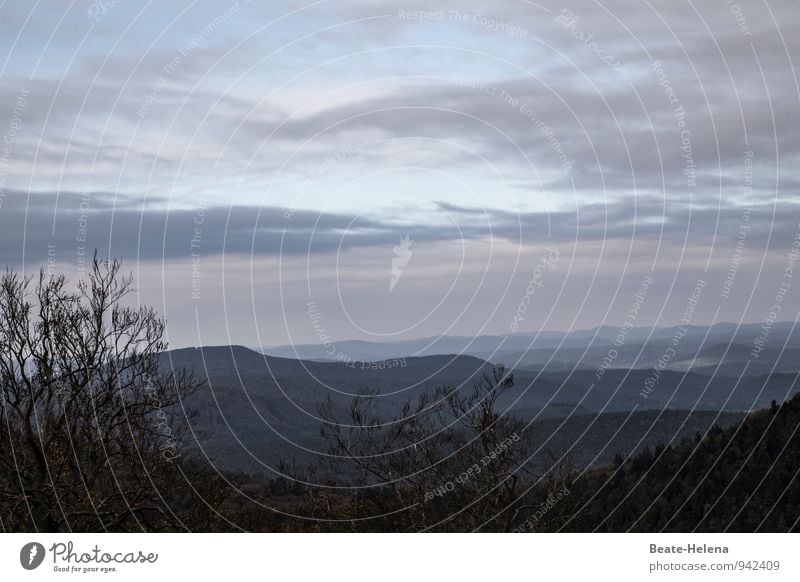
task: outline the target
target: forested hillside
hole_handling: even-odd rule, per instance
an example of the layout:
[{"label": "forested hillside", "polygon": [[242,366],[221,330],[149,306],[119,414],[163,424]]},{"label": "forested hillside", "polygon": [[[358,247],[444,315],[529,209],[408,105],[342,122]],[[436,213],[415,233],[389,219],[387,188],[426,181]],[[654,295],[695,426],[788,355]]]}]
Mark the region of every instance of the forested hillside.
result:
[{"label": "forested hillside", "polygon": [[797,531],[800,518],[800,435],[800,398],[795,397],[784,404],[751,414],[742,423],[723,430],[715,427],[703,438],[684,442],[677,446],[645,451],[626,462],[582,476],[574,483],[564,516],[563,529],[573,531],[599,530],[604,531]]}]

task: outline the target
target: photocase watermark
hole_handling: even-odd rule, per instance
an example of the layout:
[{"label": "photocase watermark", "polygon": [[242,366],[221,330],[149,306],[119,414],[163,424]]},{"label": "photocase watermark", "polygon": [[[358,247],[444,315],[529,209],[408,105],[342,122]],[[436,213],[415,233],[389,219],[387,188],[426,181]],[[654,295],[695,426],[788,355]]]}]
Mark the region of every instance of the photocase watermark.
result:
[{"label": "photocase watermark", "polygon": [[104,16],[113,8],[118,4],[120,0],[94,0],[90,5],[87,12],[88,17],[99,23],[102,16]]},{"label": "photocase watermark", "polygon": [[326,353],[335,359],[343,360],[347,355],[338,350],[327,331],[322,322],[322,315],[317,306],[315,301],[307,301],[307,314],[312,324],[314,330]]},{"label": "photocase watermark", "polygon": [[588,48],[597,55],[600,61],[604,63],[624,77],[628,77],[628,72],[619,60],[602,48],[595,39],[595,32],[587,33],[576,26],[580,20],[581,16],[568,9],[564,8],[559,11],[555,21],[569,31],[572,36],[581,42]]},{"label": "photocase watermark", "polygon": [[52,557],[53,571],[60,573],[117,573],[119,565],[143,565],[156,563],[159,557],[159,553],[140,551],[108,551],[103,549],[98,545],[86,550],[77,549],[72,541],[54,543],[48,550]]},{"label": "photocase watermark", "polygon": [[[777,287],[773,301],[773,305],[770,308],[761,325],[761,330],[758,335],[754,338],[752,344],[753,348],[750,354],[750,359],[757,359],[766,346],[769,335],[774,324],[780,316],[784,299],[791,289],[794,270],[797,265],[798,257],[800,257],[800,231],[795,233],[792,245],[789,250],[781,279]],[[800,223],[798,223],[798,229],[800,229]]]},{"label": "photocase watermark", "polygon": [[480,461],[475,463],[452,480],[449,481],[433,490],[426,492],[424,496],[425,503],[437,497],[441,497],[455,490],[456,485],[462,485],[468,481],[478,476],[489,464],[497,459],[499,455],[508,449],[513,443],[521,441],[519,435],[514,433],[496,445],[494,449],[482,457]]},{"label": "photocase watermark", "polygon": [[145,392],[151,405],[155,410],[153,424],[159,435],[165,438],[164,442],[159,445],[159,449],[165,461],[172,462],[180,457],[178,450],[178,442],[173,432],[170,422],[170,417],[163,408],[161,401],[154,383],[148,375],[145,379]]},{"label": "photocase watermark", "polygon": [[652,66],[657,77],[658,85],[662,87],[672,109],[672,113],[678,130],[681,143],[680,148],[680,154],[684,164],[683,173],[686,178],[688,191],[692,194],[696,186],[696,165],[693,153],[692,134],[687,124],[686,112],[675,89],[666,73],[660,60],[652,61]]},{"label": "photocase watermark", "polygon": [[88,248],[88,230],[92,198],[93,179],[90,177],[86,180],[78,207],[77,226],[75,240],[75,247],[77,274],[78,283],[88,275],[91,258]]},{"label": "photocase watermark", "polygon": [[204,193],[199,202],[195,210],[192,227],[192,235],[189,240],[189,249],[191,257],[191,285],[190,298],[193,300],[199,300],[201,296],[201,282],[203,277],[202,268],[202,239],[204,226],[208,210],[207,199],[207,194],[211,188],[211,176],[206,178],[204,185]]},{"label": "photocase watermark", "polygon": [[546,253],[542,255],[532,271],[524,294],[517,308],[513,319],[510,325],[511,332],[517,332],[519,329],[519,324],[523,321],[534,296],[544,285],[543,279],[546,269],[555,269],[559,260],[559,252],[557,248],[545,247]]},{"label": "photocase watermark", "polygon": [[395,358],[378,361],[364,361],[350,360],[343,362],[348,366],[355,369],[366,370],[383,370],[395,368],[403,368],[407,367],[407,363],[406,358]]},{"label": "photocase watermark", "polygon": [[647,399],[654,391],[659,381],[662,372],[677,355],[676,349],[689,330],[689,326],[693,318],[696,308],[704,290],[707,286],[707,281],[699,279],[696,283],[689,298],[679,326],[677,326],[668,346],[659,358],[651,375],[645,380],[643,389],[641,390],[640,395],[643,399]]},{"label": "photocase watermark", "polygon": [[42,565],[49,554],[52,559],[52,571],[59,573],[85,574],[90,573],[117,573],[119,565],[152,564],[158,561],[159,554],[154,552],[134,551],[108,551],[103,549],[98,545],[86,550],[77,549],[73,541],[54,543],[47,551],[41,543],[35,542],[29,542],[21,548],[19,557],[22,568],[29,571],[35,570]]},{"label": "photocase watermark", "polygon": [[331,338],[327,330],[323,324],[323,317],[315,301],[311,300],[306,303],[307,313],[313,328],[325,352],[331,359],[342,363],[351,368],[363,370],[385,370],[395,368],[403,368],[408,366],[405,358],[396,358],[378,361],[362,361],[351,356],[338,349],[335,343]]},{"label": "photocase watermark", "polygon": [[206,207],[199,207],[196,212],[195,219],[195,223],[193,235],[190,240],[191,258],[191,291],[190,295],[191,299],[196,300],[200,299],[201,279],[202,279],[201,260],[202,256],[200,251],[201,245],[202,229],[202,225],[205,219]]},{"label": "photocase watermark", "polygon": [[322,322],[322,315],[316,301],[306,301],[306,313],[311,321],[311,326],[316,334],[325,352],[331,359],[357,370],[390,370],[394,368],[404,368],[409,365],[405,358],[392,358],[384,360],[369,362],[357,359],[342,351],[338,348],[325,327]]},{"label": "photocase watermark", "polygon": [[284,212],[284,219],[288,220],[292,220],[299,204],[306,197],[316,181],[322,176],[341,163],[351,157],[364,152],[368,146],[368,142],[364,141],[348,145],[327,158],[309,172],[303,180],[300,187],[291,200],[288,207]]},{"label": "photocase watermark", "polygon": [[495,33],[501,33],[510,38],[528,39],[529,31],[519,26],[506,21],[497,20],[480,13],[469,13],[454,9],[447,10],[399,10],[397,16],[399,21],[407,21],[422,22],[426,21],[455,22],[475,25]]},{"label": "photocase watermark", "polygon": [[394,256],[391,262],[391,273],[389,287],[390,293],[393,292],[405,269],[413,256],[413,240],[410,239],[409,235],[405,235],[400,241],[399,245],[393,247],[393,252]]},{"label": "photocase watermark", "polygon": [[605,371],[611,367],[618,357],[620,352],[616,349],[624,346],[627,335],[634,327],[642,306],[647,296],[650,287],[654,281],[653,277],[649,276],[645,276],[642,281],[639,288],[634,296],[634,302],[626,314],[625,320],[619,330],[613,342],[614,347],[609,349],[601,364],[595,371],[595,377],[598,381],[604,375]]},{"label": "photocase watermark", "polygon": [[52,243],[47,243],[47,251],[46,270],[48,277],[52,277],[56,276],[58,271],[57,264],[57,249],[56,245]]},{"label": "photocase watermark", "polygon": [[731,0],[725,0],[726,7],[728,5],[729,12],[733,15],[741,33],[745,36],[752,36],[752,32],[746,17],[742,11],[741,6]]},{"label": "photocase watermark", "polygon": [[34,570],[40,566],[45,559],[46,553],[44,546],[37,542],[30,542],[23,546],[20,552],[20,565],[26,570]]},{"label": "photocase watermark", "polygon": [[558,503],[570,494],[569,488],[565,485],[557,491],[549,494],[547,500],[536,507],[536,511],[525,520],[525,521],[512,531],[512,533],[523,533],[532,530],[541,519],[547,515]]},{"label": "photocase watermark", "polygon": [[[235,3],[214,19],[209,22],[188,42],[178,50],[178,54],[166,65],[162,68],[158,78],[147,94],[136,114],[140,119],[144,118],[157,100],[159,95],[172,77],[192,51],[196,48],[223,24],[236,14],[242,10],[242,4],[247,5],[252,0],[246,0]],[[119,0],[114,0],[110,2],[99,2],[103,4],[111,4],[111,8]],[[107,12],[106,8],[103,13]]]},{"label": "photocase watermark", "polygon": [[454,77],[450,80],[457,85],[468,88],[472,91],[480,92],[496,98],[519,113],[539,130],[541,134],[547,141],[558,159],[560,165],[564,171],[568,172],[572,171],[572,164],[566,152],[552,129],[534,110],[528,103],[508,91],[497,86],[491,85],[483,81]]},{"label": "photocase watermark", "polygon": [[2,149],[0,149],[0,211],[6,196],[5,189],[10,161],[16,141],[17,135],[22,126],[22,114],[28,107],[29,90],[23,87],[18,93],[14,106],[12,110],[12,115],[2,143]]},{"label": "photocase watermark", "polygon": [[[738,231],[736,237],[736,242],[723,285],[720,294],[720,299],[728,299],[736,277],[746,245],[746,241],[750,230],[750,215],[752,211],[752,207],[749,202],[743,208]],[[750,200],[752,198],[753,180],[753,162],[754,150],[747,150],[745,154],[743,174],[745,189],[745,193]]]},{"label": "photocase watermark", "polygon": [[572,164],[566,152],[552,129],[534,110],[528,103],[504,89],[480,80],[462,78],[454,76],[450,80],[456,85],[467,88],[474,92],[479,92],[496,98],[519,113],[535,126],[548,141],[551,148],[557,157],[562,168],[569,173],[572,169]]}]

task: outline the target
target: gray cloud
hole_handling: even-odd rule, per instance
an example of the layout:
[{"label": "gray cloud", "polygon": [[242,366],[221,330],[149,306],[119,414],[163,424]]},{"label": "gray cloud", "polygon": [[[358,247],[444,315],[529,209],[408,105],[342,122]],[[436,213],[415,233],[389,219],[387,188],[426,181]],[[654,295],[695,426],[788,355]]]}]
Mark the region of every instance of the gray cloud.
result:
[{"label": "gray cloud", "polygon": [[[195,252],[204,259],[206,310],[220,309],[219,286],[235,299],[230,312],[218,313],[216,327],[229,318],[246,325],[247,263],[264,265],[258,289],[269,288],[276,263],[286,270],[292,302],[321,280],[326,297],[336,297],[342,287],[362,318],[402,325],[407,313],[440,297],[441,271],[452,267],[450,251],[467,248],[452,302],[424,333],[437,334],[471,301],[472,284],[481,286],[479,313],[496,309],[505,279],[526,277],[518,262],[534,261],[543,244],[555,244],[576,256],[556,325],[566,327],[574,312],[594,324],[625,271],[655,274],[662,291],[688,288],[695,277],[726,272],[743,227],[747,228],[736,301],[727,303],[726,318],[760,318],[761,296],[769,301],[798,228],[800,179],[800,94],[797,65],[800,20],[795,2],[741,4],[738,16],[727,3],[631,2],[624,0],[551,2],[452,0],[329,1],[303,7],[288,1],[257,3],[182,0],[149,6],[120,1],[94,20],[87,13],[91,2],[7,3],[0,7],[0,46],[7,57],[0,66],[0,141],[19,124],[0,161],[0,263],[34,268],[54,255],[66,266],[92,248],[136,262],[150,300],[163,289],[182,323],[193,316],[184,296]],[[385,291],[384,269],[399,238],[407,234],[420,246],[401,307],[376,311],[369,298]],[[469,203],[425,180],[425,174],[445,173],[477,192]],[[399,11],[432,10],[446,14],[429,22],[399,17]],[[381,172],[411,167],[422,170],[411,178],[385,179]],[[328,167],[331,157],[359,142],[369,146]],[[525,32],[513,37],[474,17],[484,17]],[[25,109],[15,121],[13,106],[22,88],[28,90]],[[486,249],[501,252],[491,260],[491,277],[482,279]],[[265,314],[283,308],[278,292],[265,305]],[[496,193],[508,182],[519,206]],[[618,59],[626,74],[602,62],[602,53]],[[563,8],[571,13],[572,25],[556,19]],[[344,186],[371,175],[361,190]],[[159,281],[159,263],[175,271]],[[312,174],[314,187],[294,197]],[[237,266],[232,277],[224,274],[228,259]],[[338,258],[349,265],[338,279]],[[457,10],[467,20],[451,18],[447,10]],[[764,282],[763,263],[775,272]],[[511,313],[519,297],[506,298]],[[746,294],[757,289],[752,306]]]},{"label": "gray cloud", "polygon": [[516,212],[439,203],[435,209],[419,208],[426,220],[397,216],[329,213],[264,206],[206,206],[169,208],[162,198],[143,208],[135,197],[116,197],[101,193],[82,194],[73,192],[25,194],[13,191],[5,201],[0,212],[0,262],[13,265],[45,262],[49,248],[66,259],[82,250],[97,248],[102,254],[146,261],[190,258],[194,252],[204,256],[227,254],[262,256],[318,254],[395,245],[401,236],[411,233],[417,243],[460,242],[502,240],[521,246],[548,243],[589,243],[619,241],[635,246],[637,240],[660,240],[664,245],[710,247],[712,241],[726,249],[746,225],[748,245],[766,250],[767,241],[782,248],[797,233],[800,203],[760,204],[748,211],[745,223],[741,206],[700,206],[641,196],[634,205],[620,200],[609,204],[582,204],[576,211]]},{"label": "gray cloud", "polygon": [[[453,77],[488,82],[528,104],[552,131],[573,165],[576,187],[596,187],[599,179],[616,189],[657,188],[664,180],[674,193],[681,172],[680,138],[670,107],[652,69],[651,59],[660,59],[687,115],[698,173],[705,181],[740,165],[744,149],[755,148],[762,181],[775,180],[775,162],[800,158],[797,86],[792,80],[798,24],[787,4],[773,7],[782,38],[768,10],[745,9],[750,35],[744,38],[733,15],[723,8],[667,3],[632,8],[624,2],[564,4],[579,18],[579,31],[594,35],[602,49],[621,55],[631,76],[612,76],[596,55],[555,20],[562,4],[545,3],[550,13],[514,0],[493,8],[477,2],[440,2],[438,8],[515,23],[531,33],[528,39],[510,39],[468,21],[458,30],[472,42],[454,35],[446,49],[410,47],[385,51],[386,63],[356,56],[346,60],[366,76],[385,76],[384,67],[395,69],[400,79],[439,57],[448,60],[430,79],[376,85],[379,96],[349,99],[342,105],[323,100],[315,112],[294,111],[269,93],[280,83],[322,61],[325,56],[307,51],[336,40],[337,56],[365,49],[364,42],[381,42],[381,36],[352,34],[383,29],[402,45],[403,35],[418,27],[452,23],[421,23],[397,19],[398,10],[428,10],[428,2],[331,3],[289,18],[298,33],[320,29],[332,14],[342,22],[390,13],[392,17],[325,32],[255,69],[275,78],[260,95],[242,91],[235,78],[258,63],[259,47],[270,42],[263,33],[229,54],[235,43],[282,14],[280,5],[269,10],[248,4],[202,39],[159,84],[159,76],[192,38],[227,7],[213,2],[199,4],[174,23],[170,20],[188,5],[176,4],[161,16],[163,37],[141,54],[144,31],[131,32],[112,53],[100,49],[113,37],[103,35],[119,24],[123,7],[117,6],[95,26],[99,39],[76,55],[78,64],[62,77],[40,75],[29,81],[25,71],[6,72],[0,100],[10,102],[21,84],[30,85],[31,98],[12,176],[18,187],[31,172],[43,186],[75,187],[90,174],[113,189],[125,158],[124,182],[139,181],[153,171],[156,179],[182,168],[181,180],[219,161],[220,145],[225,143],[224,165],[233,176],[274,171],[308,139],[320,134],[296,162],[309,167],[342,145],[343,134],[359,134],[373,140],[393,136],[431,136],[451,138],[494,161],[507,163],[506,171],[522,178],[528,171],[525,153],[538,167],[558,171],[559,163],[552,146],[517,109],[496,98],[449,83]],[[67,19],[76,32],[65,26],[47,50],[78,41],[87,16],[79,9]],[[325,84],[340,70],[324,67],[303,81]],[[38,14],[25,34],[37,35],[44,21],[59,14]],[[136,116],[155,87],[159,92],[143,120]],[[269,152],[248,168],[245,164],[258,146]],[[506,47],[514,53],[513,66],[499,61]],[[485,50],[485,57],[471,53],[477,40]],[[23,10],[17,8],[11,22],[21,23]],[[443,164],[472,162],[448,157]],[[788,164],[783,174],[797,180]],[[486,68],[497,72],[486,79]]]}]

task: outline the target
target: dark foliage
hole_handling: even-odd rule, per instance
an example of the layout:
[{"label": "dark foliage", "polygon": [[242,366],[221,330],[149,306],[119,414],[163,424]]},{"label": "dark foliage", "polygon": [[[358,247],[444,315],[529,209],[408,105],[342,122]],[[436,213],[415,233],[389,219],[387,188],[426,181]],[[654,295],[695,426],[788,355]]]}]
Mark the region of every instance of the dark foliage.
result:
[{"label": "dark foliage", "polygon": [[573,482],[567,518],[559,528],[569,531],[635,531],[776,532],[797,531],[800,518],[800,434],[800,398],[795,397],[779,406],[774,402],[769,409],[751,414],[741,423],[724,430],[714,426],[705,436],[683,442],[677,446],[644,451],[623,464],[586,474]]}]

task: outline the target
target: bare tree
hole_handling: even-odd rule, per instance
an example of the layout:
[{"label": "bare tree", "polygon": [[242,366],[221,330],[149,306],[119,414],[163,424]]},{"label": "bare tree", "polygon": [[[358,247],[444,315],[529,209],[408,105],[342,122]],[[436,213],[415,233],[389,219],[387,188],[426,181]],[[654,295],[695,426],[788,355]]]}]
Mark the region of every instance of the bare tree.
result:
[{"label": "bare tree", "polygon": [[527,460],[530,443],[522,422],[512,416],[500,414],[498,399],[513,386],[513,376],[502,366],[497,366],[477,380],[467,394],[449,387],[423,392],[415,404],[408,402],[397,417],[385,419],[376,411],[377,393],[364,393],[355,398],[346,412],[339,410],[330,402],[320,411],[324,419],[323,436],[331,442],[328,475],[338,474],[340,484],[353,484],[349,500],[345,502],[339,489],[327,494],[323,488],[317,495],[329,497],[316,506],[332,508],[329,518],[363,528],[365,518],[373,522],[367,528],[413,531],[432,529],[462,531],[472,529],[511,531],[522,477],[530,475]]},{"label": "bare tree", "polygon": [[88,275],[71,290],[65,276],[48,276],[42,271],[36,281],[8,270],[0,279],[0,506],[3,528],[12,530],[31,529],[58,531],[146,530],[188,527],[169,500],[187,476],[183,438],[188,420],[182,413],[181,401],[201,385],[189,373],[163,370],[158,357],[168,347],[163,338],[165,322],[149,307],[122,305],[132,290],[132,277],[120,274],[120,261],[103,261],[95,257]]}]

